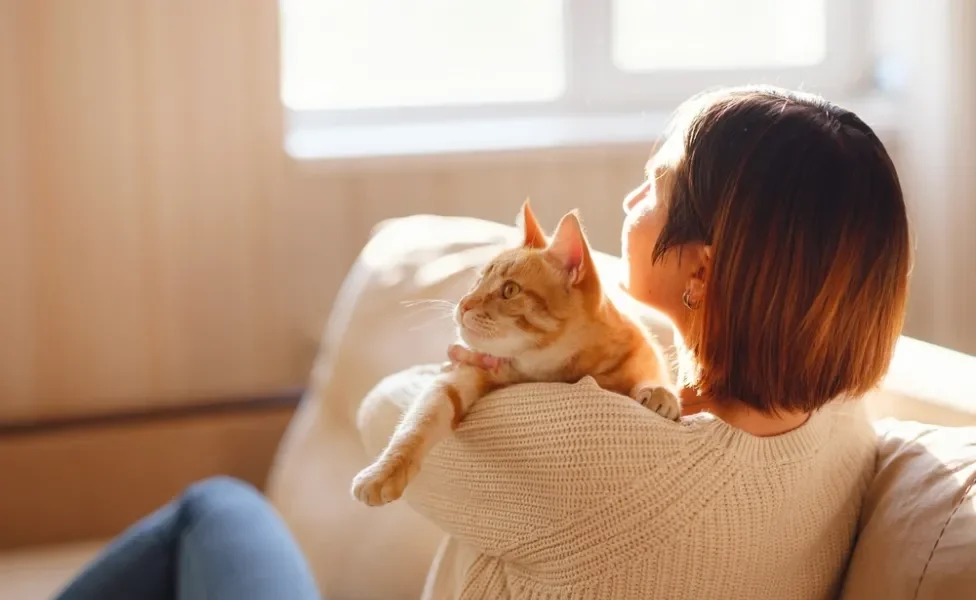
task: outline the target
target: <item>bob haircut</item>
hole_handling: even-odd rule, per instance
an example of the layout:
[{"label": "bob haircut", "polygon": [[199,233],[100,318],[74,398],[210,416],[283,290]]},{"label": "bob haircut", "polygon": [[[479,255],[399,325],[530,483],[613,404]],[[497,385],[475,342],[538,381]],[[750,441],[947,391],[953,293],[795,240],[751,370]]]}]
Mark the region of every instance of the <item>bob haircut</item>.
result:
[{"label": "bob haircut", "polygon": [[908,220],[900,183],[891,159],[875,133],[856,115],[813,95],[763,87],[732,89],[706,93],[687,102],[678,111],[659,160],[668,161],[673,187],[668,195],[668,217],[653,253],[654,261],[685,243],[699,242],[711,246],[711,263],[704,276],[704,294],[685,344],[692,367],[687,384],[720,401],[736,399],[764,413],[814,411],[836,397],[859,397],[878,384],[888,369],[904,319],[911,251]]}]

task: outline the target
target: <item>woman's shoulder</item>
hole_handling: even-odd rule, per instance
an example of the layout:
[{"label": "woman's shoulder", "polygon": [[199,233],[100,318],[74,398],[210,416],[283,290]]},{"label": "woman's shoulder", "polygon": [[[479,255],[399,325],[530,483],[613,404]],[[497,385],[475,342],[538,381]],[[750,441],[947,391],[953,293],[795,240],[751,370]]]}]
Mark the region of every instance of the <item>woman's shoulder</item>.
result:
[{"label": "woman's shoulder", "polygon": [[[575,383],[527,383],[506,387],[490,393],[472,407],[466,419],[470,426],[490,422],[502,427],[515,427],[537,429],[540,434],[574,431],[597,441],[592,434],[600,432],[621,441],[629,440],[657,445],[673,438],[689,440],[702,432],[702,422],[693,418],[676,422],[661,416],[630,398],[601,388],[592,377],[587,376]],[[463,435],[464,422],[458,433]]]},{"label": "woman's shoulder", "polygon": [[[471,406],[452,438],[441,443],[433,459],[450,454],[455,461],[460,453],[485,456],[505,447],[505,456],[532,457],[545,461],[552,467],[581,465],[600,471],[615,472],[622,467],[633,477],[659,463],[662,458],[684,463],[684,448],[707,442],[707,424],[699,419],[683,419],[679,423],[664,418],[629,398],[600,388],[592,377],[585,377],[576,383],[528,383],[506,387],[487,394]],[[438,365],[423,365],[395,373],[380,381],[360,404],[358,425],[368,452],[382,448],[404,411],[442,372]]]},{"label": "woman's shoulder", "polygon": [[574,384],[538,383],[515,386],[494,392],[475,405],[459,429],[458,438],[472,442],[470,447],[489,446],[499,443],[538,448],[540,440],[546,440],[547,462],[571,466],[580,462],[599,466],[609,472],[626,471],[627,476],[659,481],[688,471],[694,464],[704,472],[716,471],[736,472],[746,478],[750,470],[779,472],[786,477],[792,471],[853,469],[859,478],[868,476],[873,467],[877,444],[874,432],[860,400],[837,400],[816,411],[804,425],[782,435],[759,437],[745,432],[708,413],[687,416],[676,422],[663,418],[628,398],[600,388],[591,377]]},{"label": "woman's shoulder", "polygon": [[[673,465],[696,461],[723,463],[729,460],[762,466],[820,459],[841,451],[857,454],[858,460],[875,451],[875,436],[860,401],[835,401],[821,408],[802,426],[786,434],[770,437],[755,437],[707,413],[683,417],[678,423],[664,418],[626,397],[600,388],[591,376],[574,383],[525,383],[496,390],[472,405],[455,434],[468,452],[505,447],[531,454],[543,453],[549,463],[612,465],[614,469],[629,461],[633,468],[631,476],[660,464],[662,459]],[[399,372],[382,380],[361,404],[359,422],[367,447],[382,447],[405,409],[441,372],[439,365],[423,365]],[[831,453],[820,452],[830,445]]]}]

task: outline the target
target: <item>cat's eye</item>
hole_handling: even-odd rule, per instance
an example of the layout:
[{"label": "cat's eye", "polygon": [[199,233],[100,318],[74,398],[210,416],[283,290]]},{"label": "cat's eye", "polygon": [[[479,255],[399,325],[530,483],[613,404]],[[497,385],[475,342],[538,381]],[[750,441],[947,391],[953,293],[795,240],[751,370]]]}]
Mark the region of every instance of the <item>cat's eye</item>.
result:
[{"label": "cat's eye", "polygon": [[504,299],[510,299],[517,295],[521,290],[521,286],[517,283],[513,281],[507,281],[502,287],[501,294]]}]

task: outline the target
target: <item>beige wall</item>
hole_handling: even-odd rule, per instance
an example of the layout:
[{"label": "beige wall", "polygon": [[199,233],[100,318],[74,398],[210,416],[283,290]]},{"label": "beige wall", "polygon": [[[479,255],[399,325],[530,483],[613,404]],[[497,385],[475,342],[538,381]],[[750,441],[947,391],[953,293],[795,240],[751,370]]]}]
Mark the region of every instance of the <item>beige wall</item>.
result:
[{"label": "beige wall", "polygon": [[[580,206],[597,247],[613,252],[620,220],[619,197],[638,180],[648,147],[629,147],[504,154],[435,160],[389,161],[345,166],[293,162],[283,154],[283,117],[278,98],[278,43],[274,0],[0,0],[0,369],[0,421],[266,391],[303,381],[331,298],[375,221],[415,212],[467,214],[508,221],[525,195],[533,198],[545,223],[554,223],[563,208]],[[923,317],[938,308],[928,299],[912,308]],[[920,245],[938,237],[939,223],[928,224]],[[976,258],[956,260],[972,271]],[[976,352],[976,332],[965,341]]]},{"label": "beige wall", "polygon": [[299,375],[288,355],[288,331],[276,263],[281,193],[281,123],[277,95],[276,3],[270,1],[190,0],[131,2],[127,0],[0,0],[0,333],[0,419],[30,418],[55,412],[100,410],[129,404],[277,388]]}]

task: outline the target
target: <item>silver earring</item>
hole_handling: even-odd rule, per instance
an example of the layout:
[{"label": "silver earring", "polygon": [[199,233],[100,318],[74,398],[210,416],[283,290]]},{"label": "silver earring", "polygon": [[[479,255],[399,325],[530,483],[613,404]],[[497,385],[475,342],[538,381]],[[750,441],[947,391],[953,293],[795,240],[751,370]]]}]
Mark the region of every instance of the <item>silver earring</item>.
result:
[{"label": "silver earring", "polygon": [[692,303],[690,296],[690,290],[686,289],[683,293],[681,298],[682,302],[687,309],[692,310],[696,310],[700,308],[701,302]]}]

